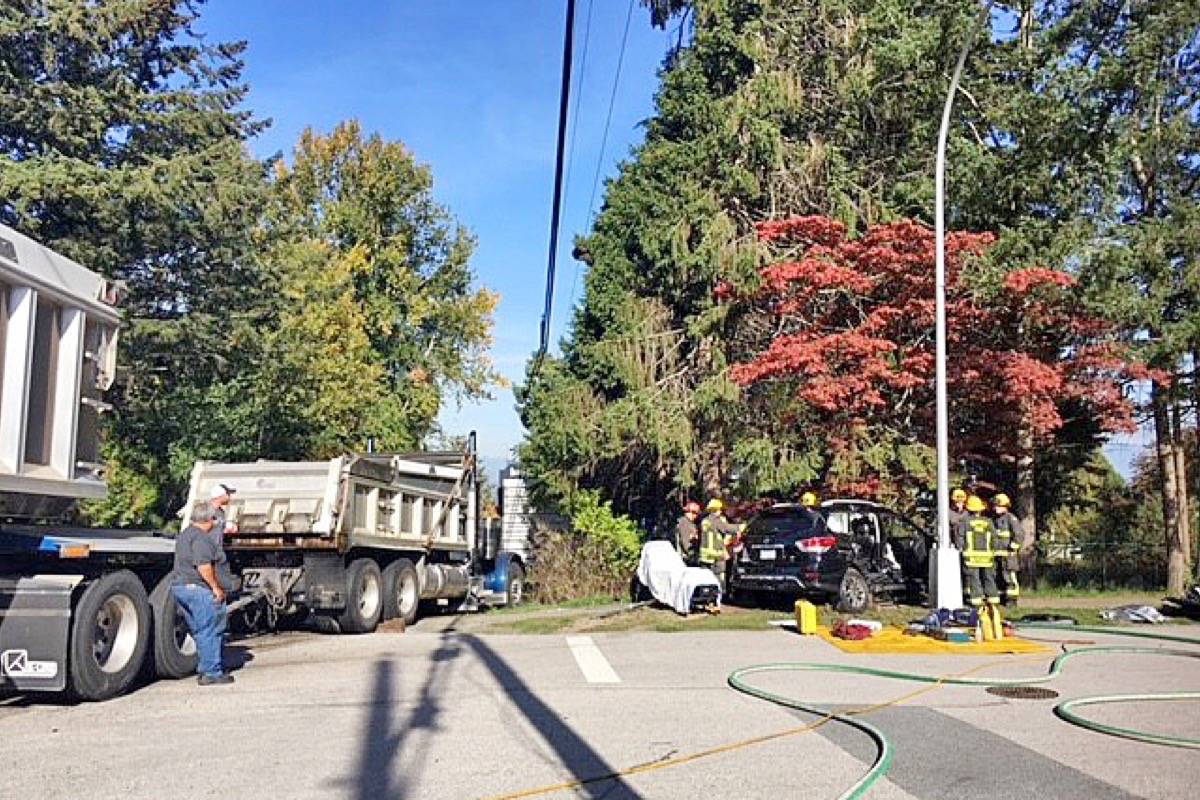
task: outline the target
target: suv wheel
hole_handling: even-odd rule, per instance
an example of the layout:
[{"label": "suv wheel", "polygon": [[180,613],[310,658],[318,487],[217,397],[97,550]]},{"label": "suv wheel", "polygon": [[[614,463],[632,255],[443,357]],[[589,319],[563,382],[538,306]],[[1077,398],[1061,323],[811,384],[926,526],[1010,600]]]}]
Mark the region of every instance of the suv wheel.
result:
[{"label": "suv wheel", "polygon": [[839,588],[838,597],[840,609],[850,613],[861,613],[867,610],[871,603],[871,591],[867,580],[857,568],[849,568],[844,575]]}]

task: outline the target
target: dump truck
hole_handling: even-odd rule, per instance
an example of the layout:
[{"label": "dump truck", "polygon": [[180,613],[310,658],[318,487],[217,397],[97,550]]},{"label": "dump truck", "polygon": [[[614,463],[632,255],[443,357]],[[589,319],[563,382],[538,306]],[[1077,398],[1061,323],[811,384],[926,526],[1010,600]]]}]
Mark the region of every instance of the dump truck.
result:
[{"label": "dump truck", "polygon": [[233,489],[226,519],[237,531],[224,540],[234,574],[242,576],[243,592],[259,594],[264,602],[246,611],[272,628],[280,618],[314,614],[332,617],[343,632],[369,633],[383,620],[395,618],[414,623],[422,605],[443,604],[470,611],[480,601],[512,605],[522,600],[526,566],[524,553],[495,549],[496,537],[480,536],[475,437],[472,432],[463,451],[355,454],[311,462],[196,463],[192,474],[184,525],[196,504],[211,496],[216,486]]},{"label": "dump truck", "polygon": [[[84,527],[68,524],[78,501],[106,497],[99,447],[100,415],[111,409],[102,398],[114,380],[123,288],[14,230],[0,224],[0,691],[67,692],[82,700],[103,700],[124,692],[141,675],[182,678],[195,670],[196,650],[169,591],[175,541],[164,532]],[[520,599],[525,579],[524,554],[498,551],[496,538],[478,536],[478,488],[473,433],[464,452],[348,455],[322,462],[226,464],[199,463],[193,471],[188,508],[220,481],[238,488],[230,513],[241,532],[226,539],[232,564],[244,587],[232,607],[248,629],[315,614],[330,619],[344,632],[367,632],[388,616],[414,621],[423,601],[468,609]]]}]

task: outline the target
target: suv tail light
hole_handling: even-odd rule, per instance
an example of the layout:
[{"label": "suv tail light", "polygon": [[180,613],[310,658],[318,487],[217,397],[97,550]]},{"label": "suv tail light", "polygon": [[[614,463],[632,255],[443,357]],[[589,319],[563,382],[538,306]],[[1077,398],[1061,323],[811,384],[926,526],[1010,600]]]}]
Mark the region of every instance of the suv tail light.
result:
[{"label": "suv tail light", "polygon": [[824,553],[836,547],[836,537],[828,536],[815,537],[799,540],[796,545],[798,550],[802,553],[817,554]]}]

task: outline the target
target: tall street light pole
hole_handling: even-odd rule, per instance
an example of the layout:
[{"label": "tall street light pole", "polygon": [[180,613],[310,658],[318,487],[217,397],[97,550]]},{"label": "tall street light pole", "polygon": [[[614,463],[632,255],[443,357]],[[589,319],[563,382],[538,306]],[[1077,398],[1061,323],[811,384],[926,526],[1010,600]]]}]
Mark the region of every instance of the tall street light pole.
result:
[{"label": "tall street light pole", "polygon": [[962,581],[959,550],[951,542],[949,520],[949,449],[947,375],[947,333],[945,291],[946,283],[945,248],[945,153],[953,104],[968,53],[980,27],[990,18],[991,1],[989,0],[978,20],[968,33],[958,57],[945,101],[938,138],[935,171],[935,231],[936,253],[935,269],[936,401],[937,510],[937,545],[930,563],[930,601],[938,608],[959,608],[962,604]]}]

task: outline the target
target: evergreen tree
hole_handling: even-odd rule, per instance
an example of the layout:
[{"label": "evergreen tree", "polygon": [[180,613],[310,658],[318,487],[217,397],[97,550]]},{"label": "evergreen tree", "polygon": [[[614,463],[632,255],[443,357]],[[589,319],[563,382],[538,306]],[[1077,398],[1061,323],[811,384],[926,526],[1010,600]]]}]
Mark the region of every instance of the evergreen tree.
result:
[{"label": "evergreen tree", "polygon": [[6,0],[0,10],[0,220],[129,287],[120,359],[125,368],[106,445],[113,499],[92,509],[95,520],[108,523],[150,523],[177,507],[192,458],[250,452],[250,444],[240,433],[253,407],[234,377],[248,361],[237,345],[249,337],[262,283],[251,255],[253,227],[263,192],[262,169],[246,152],[245,141],[265,124],[240,107],[247,90],[241,79],[243,43],[208,43],[197,31],[198,0],[86,3]]},{"label": "evergreen tree", "polygon": [[[818,476],[812,453],[819,440],[799,451],[782,437],[747,435],[746,408],[727,372],[736,329],[727,305],[716,302],[721,286],[750,287],[757,281],[760,253],[753,226],[764,219],[811,213],[830,215],[857,231],[872,223],[930,212],[933,146],[943,86],[941,76],[975,10],[971,3],[950,3],[934,8],[904,0],[811,3],[792,0],[699,0],[684,7],[691,13],[694,39],[664,66],[656,116],[647,123],[646,140],[621,167],[591,233],[577,249],[590,265],[583,299],[563,348],[563,364],[551,365],[519,395],[530,436],[521,458],[552,496],[573,485],[606,488],[618,508],[640,518],[663,511],[667,497],[725,488],[741,463],[770,464],[774,484],[795,488]],[[576,410],[569,424],[541,407]],[[652,3],[655,13],[682,7]]]}]

